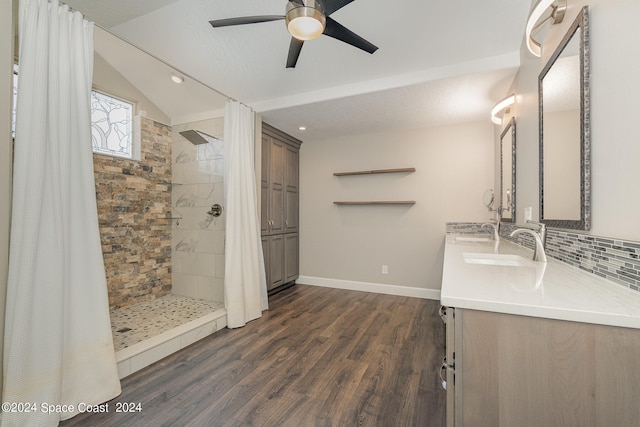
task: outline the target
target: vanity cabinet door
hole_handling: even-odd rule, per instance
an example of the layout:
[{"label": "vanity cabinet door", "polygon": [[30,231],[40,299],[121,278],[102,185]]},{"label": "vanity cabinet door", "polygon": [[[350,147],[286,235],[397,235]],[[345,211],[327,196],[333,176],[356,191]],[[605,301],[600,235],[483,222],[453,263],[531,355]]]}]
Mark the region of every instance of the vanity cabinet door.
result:
[{"label": "vanity cabinet door", "polygon": [[447,307],[444,315],[446,335],[446,355],[443,363],[443,367],[446,371],[446,427],[455,427],[455,385],[456,381],[455,374],[456,357],[455,330],[455,309],[452,307]]},{"label": "vanity cabinet door", "polygon": [[582,323],[461,309],[456,309],[456,332],[461,335],[456,352],[456,426],[488,427],[591,426],[624,427],[639,424],[640,408],[636,401],[640,388],[640,371],[637,361],[640,356],[640,330]]}]

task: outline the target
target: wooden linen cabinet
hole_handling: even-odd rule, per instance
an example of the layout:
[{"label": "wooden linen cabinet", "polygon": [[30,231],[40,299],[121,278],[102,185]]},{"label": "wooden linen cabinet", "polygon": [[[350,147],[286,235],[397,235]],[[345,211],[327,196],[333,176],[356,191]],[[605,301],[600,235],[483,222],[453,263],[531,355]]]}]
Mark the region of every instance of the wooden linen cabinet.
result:
[{"label": "wooden linen cabinet", "polygon": [[299,152],[301,141],[263,122],[262,129],[262,162],[261,185],[261,233],[267,280],[267,288],[269,293],[273,293],[292,285],[299,275]]}]

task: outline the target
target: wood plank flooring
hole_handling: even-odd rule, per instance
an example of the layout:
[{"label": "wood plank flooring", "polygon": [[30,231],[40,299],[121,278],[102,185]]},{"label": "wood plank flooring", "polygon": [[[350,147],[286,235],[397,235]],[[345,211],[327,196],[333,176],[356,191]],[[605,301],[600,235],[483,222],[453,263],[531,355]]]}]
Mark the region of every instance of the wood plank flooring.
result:
[{"label": "wood plank flooring", "polygon": [[[444,327],[438,315],[439,302],[435,301],[301,285],[297,285],[270,297],[270,310],[243,328],[222,330],[122,380],[122,395],[110,402],[109,413],[80,415],[59,424],[64,427],[79,426],[291,426],[361,426],[392,427],[401,426],[440,427],[445,425],[445,393],[439,385],[438,372],[444,352]],[[114,413],[117,403],[140,403],[142,412]]]}]

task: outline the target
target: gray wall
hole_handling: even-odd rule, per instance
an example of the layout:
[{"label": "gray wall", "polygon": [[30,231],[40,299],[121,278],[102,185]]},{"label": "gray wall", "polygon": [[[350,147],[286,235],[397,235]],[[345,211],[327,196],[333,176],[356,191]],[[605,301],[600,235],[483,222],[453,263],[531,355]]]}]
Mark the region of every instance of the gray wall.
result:
[{"label": "gray wall", "polygon": [[[640,241],[640,226],[637,221],[640,202],[638,186],[640,182],[640,85],[637,74],[640,69],[637,22],[640,15],[640,2],[627,0],[587,0],[583,2],[569,2],[567,13],[563,22],[548,28],[539,41],[543,42],[543,58],[536,58],[527,51],[523,44],[521,50],[521,66],[511,90],[518,95],[518,103],[514,108],[517,124],[517,193],[518,215],[522,219],[522,209],[527,206],[533,207],[534,219],[539,216],[538,192],[538,104],[537,81],[539,73],[577,15],[583,5],[590,5],[592,183],[592,225],[590,234],[636,241]],[[496,125],[496,142],[501,131]]]},{"label": "gray wall", "polygon": [[[378,285],[389,285],[383,288],[394,292],[390,286],[434,290],[440,290],[445,225],[446,221],[485,221],[491,216],[481,202],[483,191],[493,186],[493,125],[488,121],[419,130],[351,136],[326,140],[304,141],[301,149],[300,250],[300,284],[309,282],[350,287],[349,282],[362,282],[360,288],[373,290]],[[337,206],[332,202],[345,200],[416,200],[414,206]],[[334,172],[395,168],[416,167],[415,173],[335,177]],[[416,296],[439,297],[439,291],[410,293]],[[388,266],[388,275],[381,274],[383,264]]]}]

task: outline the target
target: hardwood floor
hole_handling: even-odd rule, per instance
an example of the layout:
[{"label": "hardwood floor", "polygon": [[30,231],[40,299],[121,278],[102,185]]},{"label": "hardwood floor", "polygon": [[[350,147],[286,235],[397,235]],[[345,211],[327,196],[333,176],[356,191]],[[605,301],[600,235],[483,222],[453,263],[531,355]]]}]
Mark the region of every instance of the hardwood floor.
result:
[{"label": "hardwood floor", "polygon": [[[301,285],[297,285],[270,297],[270,310],[243,328],[222,330],[122,380],[122,395],[110,402],[109,413],[81,415],[61,423],[61,426],[307,426],[400,426],[441,427],[445,425],[445,393],[439,385],[438,372],[444,351],[444,328],[438,313],[439,303],[435,301]],[[140,403],[141,412],[115,413],[116,403]]]}]

